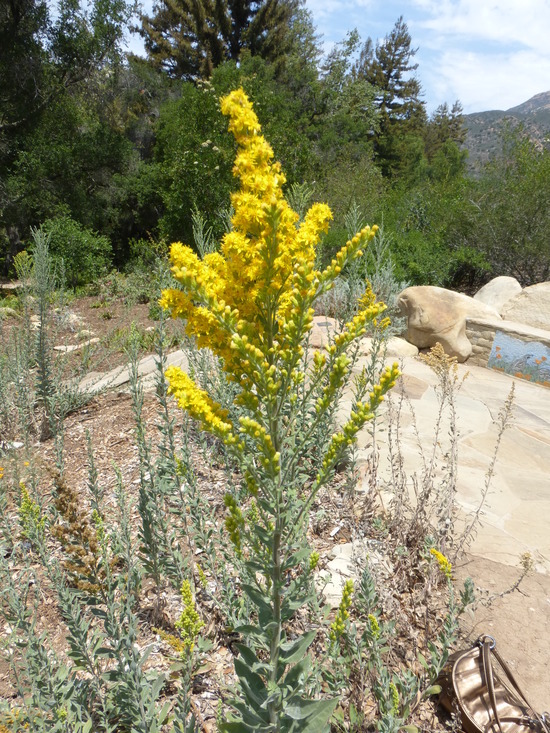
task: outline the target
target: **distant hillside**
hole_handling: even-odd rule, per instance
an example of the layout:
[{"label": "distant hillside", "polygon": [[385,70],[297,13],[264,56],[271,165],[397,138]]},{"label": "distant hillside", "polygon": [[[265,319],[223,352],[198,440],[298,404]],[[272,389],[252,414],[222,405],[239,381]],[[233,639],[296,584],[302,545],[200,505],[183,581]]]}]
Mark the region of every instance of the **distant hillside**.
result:
[{"label": "distant hillside", "polygon": [[513,127],[519,124],[523,124],[531,139],[542,145],[550,139],[550,90],[534,96],[527,101],[517,106],[504,111],[496,110],[470,114],[464,116],[467,132],[465,145],[469,153],[469,168],[474,172],[498,150],[500,145],[500,134],[507,123]]}]

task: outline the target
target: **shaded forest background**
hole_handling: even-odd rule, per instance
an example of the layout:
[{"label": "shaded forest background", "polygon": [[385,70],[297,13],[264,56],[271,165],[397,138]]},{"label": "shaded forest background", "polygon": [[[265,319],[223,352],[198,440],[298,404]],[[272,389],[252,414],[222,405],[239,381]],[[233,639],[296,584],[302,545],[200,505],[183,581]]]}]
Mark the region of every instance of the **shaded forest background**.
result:
[{"label": "shaded forest background", "polygon": [[[7,0],[0,5],[0,272],[13,275],[13,258],[28,245],[32,228],[40,227],[51,234],[52,254],[63,261],[68,284],[75,287],[94,280],[112,267],[129,270],[147,266],[175,240],[193,244],[199,227],[215,240],[228,225],[234,144],[219,110],[219,97],[241,84],[254,103],[264,131],[285,171],[289,195],[298,211],[315,199],[328,202],[336,217],[322,247],[326,258],[341,245],[353,223],[379,223],[390,246],[395,277],[403,281],[472,290],[495,275],[514,275],[524,285],[550,278],[550,152],[544,144],[532,140],[522,128],[505,129],[491,159],[474,169],[467,167],[466,132],[460,102],[443,102],[430,117],[426,112],[413,40],[402,17],[380,42],[360,38],[354,29],[324,58],[311,14],[300,0],[159,0],[150,17],[140,15],[128,0],[95,0],[84,10],[76,0]],[[142,36],[148,57],[140,58],[124,52],[124,38],[130,29]]]}]

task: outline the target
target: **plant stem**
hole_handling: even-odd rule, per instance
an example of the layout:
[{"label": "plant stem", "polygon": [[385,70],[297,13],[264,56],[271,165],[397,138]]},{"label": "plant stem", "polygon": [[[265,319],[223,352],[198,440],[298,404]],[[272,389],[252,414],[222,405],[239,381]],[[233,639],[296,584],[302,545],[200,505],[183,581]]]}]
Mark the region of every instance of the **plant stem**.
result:
[{"label": "plant stem", "polygon": [[[272,606],[274,630],[271,640],[270,649],[270,680],[274,689],[277,684],[281,636],[282,629],[281,624],[281,558],[280,554],[281,548],[281,534],[282,536],[279,517],[277,520],[277,526],[273,534],[272,557]],[[280,713],[283,701],[278,698],[269,703],[269,708],[270,722],[275,726],[273,730],[277,732],[280,731]]]}]

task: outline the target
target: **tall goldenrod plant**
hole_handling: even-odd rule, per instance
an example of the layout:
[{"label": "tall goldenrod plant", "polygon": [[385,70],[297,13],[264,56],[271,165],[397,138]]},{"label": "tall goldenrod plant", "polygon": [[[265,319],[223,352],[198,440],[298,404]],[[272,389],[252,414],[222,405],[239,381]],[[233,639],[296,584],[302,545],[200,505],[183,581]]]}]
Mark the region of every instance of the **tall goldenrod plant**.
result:
[{"label": "tall goldenrod plant", "polygon": [[[308,650],[316,634],[315,630],[287,637],[288,622],[312,596],[310,552],[306,537],[311,503],[365,422],[371,418],[398,375],[397,364],[385,370],[380,381],[354,403],[348,418],[319,453],[315,472],[302,470],[310,458],[312,439],[349,376],[350,360],[346,353],[351,344],[365,333],[367,325],[379,319],[385,308],[367,288],[356,316],[337,335],[332,344],[305,365],[303,344],[312,326],[315,300],[329,290],[346,264],[362,254],[362,249],[375,235],[376,227],[366,227],[347,242],[324,271],[315,270],[315,249],[332,216],[328,206],[314,203],[301,222],[283,196],[284,175],[261,131],[259,122],[242,88],[221,99],[221,107],[238,144],[234,173],[240,180],[240,188],[232,197],[232,230],[223,237],[220,251],[208,254],[201,260],[191,249],[177,242],[171,246],[172,273],[182,287],[164,290],[161,302],[174,316],[186,319],[187,334],[196,338],[199,347],[208,347],[219,357],[228,380],[238,386],[235,402],[240,416],[233,418],[182,370],[172,366],[166,372],[170,390],[180,405],[207,431],[220,438],[241,469],[245,491],[226,495],[226,528],[242,565],[241,587],[256,609],[256,616],[238,629],[245,639],[234,665],[240,681],[240,698],[233,702],[234,714],[222,726],[223,731],[325,732],[336,701],[307,698]],[[308,411],[308,429],[296,429],[304,425],[301,411]]]}]

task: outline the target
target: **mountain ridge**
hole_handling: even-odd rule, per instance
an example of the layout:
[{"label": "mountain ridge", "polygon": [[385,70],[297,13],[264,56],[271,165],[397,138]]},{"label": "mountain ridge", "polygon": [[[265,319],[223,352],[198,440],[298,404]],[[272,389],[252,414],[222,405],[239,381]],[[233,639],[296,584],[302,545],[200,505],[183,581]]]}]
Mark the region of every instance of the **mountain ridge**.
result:
[{"label": "mountain ridge", "polygon": [[474,173],[480,169],[500,148],[500,136],[507,125],[513,128],[521,124],[532,141],[540,147],[548,143],[550,130],[550,90],[535,95],[524,102],[506,110],[490,110],[463,115],[467,132],[464,146],[468,151],[469,155],[468,164],[470,171]]}]

